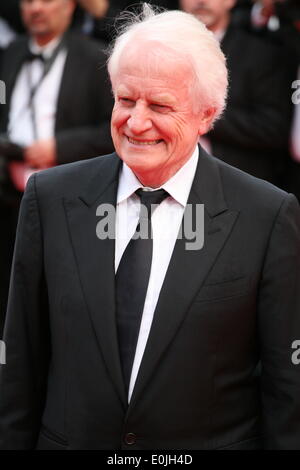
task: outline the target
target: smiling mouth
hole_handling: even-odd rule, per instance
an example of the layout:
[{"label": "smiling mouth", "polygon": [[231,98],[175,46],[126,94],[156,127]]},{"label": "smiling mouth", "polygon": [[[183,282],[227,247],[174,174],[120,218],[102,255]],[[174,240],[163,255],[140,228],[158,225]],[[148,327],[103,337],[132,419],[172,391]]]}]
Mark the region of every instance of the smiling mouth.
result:
[{"label": "smiling mouth", "polygon": [[133,139],[129,137],[127,137],[128,140],[130,144],[145,146],[154,145],[158,144],[162,142],[162,139],[147,141],[140,141]]}]

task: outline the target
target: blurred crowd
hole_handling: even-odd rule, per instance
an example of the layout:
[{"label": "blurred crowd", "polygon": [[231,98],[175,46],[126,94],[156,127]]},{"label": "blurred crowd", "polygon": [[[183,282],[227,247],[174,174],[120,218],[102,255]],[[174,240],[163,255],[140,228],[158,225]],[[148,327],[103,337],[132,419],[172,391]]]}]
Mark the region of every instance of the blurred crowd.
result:
[{"label": "blurred crowd", "polygon": [[[115,26],[121,24],[116,19],[121,11],[139,7],[136,1],[119,0],[1,0],[0,11],[0,221],[0,338],[6,303],[11,263],[19,205],[27,180],[33,172],[57,165],[110,153],[113,149],[110,133],[110,118],[113,102],[105,65],[106,51],[114,37]],[[213,155],[257,177],[262,178],[300,197],[300,0],[157,0],[148,2],[169,9],[181,9],[198,17],[217,37],[227,58],[230,77],[230,88],[227,108],[223,116],[201,142]]]}]

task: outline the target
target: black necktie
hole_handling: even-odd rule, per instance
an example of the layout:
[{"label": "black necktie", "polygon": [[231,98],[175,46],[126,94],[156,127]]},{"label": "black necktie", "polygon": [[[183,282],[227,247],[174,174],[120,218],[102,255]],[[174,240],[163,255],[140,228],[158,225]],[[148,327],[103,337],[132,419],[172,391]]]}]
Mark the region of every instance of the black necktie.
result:
[{"label": "black necktie", "polygon": [[44,63],[45,61],[45,59],[42,54],[36,54],[29,51],[25,58],[24,59],[25,62],[31,62],[37,59]]},{"label": "black necktie", "polygon": [[[121,259],[116,275],[116,316],[119,344],[120,357],[123,370],[124,381],[128,392],[131,373],[137,342],[141,319],[143,311],[150,273],[151,267],[153,246],[151,224],[151,216],[155,205],[159,204],[169,195],[166,191],[162,189],[154,191],[144,191],[140,189],[135,193],[141,198],[141,210],[138,224],[135,233],[126,248]],[[147,214],[147,220],[143,219]],[[148,227],[148,232],[144,229]],[[147,212],[144,211],[146,206]],[[142,232],[142,236],[138,235]]]}]

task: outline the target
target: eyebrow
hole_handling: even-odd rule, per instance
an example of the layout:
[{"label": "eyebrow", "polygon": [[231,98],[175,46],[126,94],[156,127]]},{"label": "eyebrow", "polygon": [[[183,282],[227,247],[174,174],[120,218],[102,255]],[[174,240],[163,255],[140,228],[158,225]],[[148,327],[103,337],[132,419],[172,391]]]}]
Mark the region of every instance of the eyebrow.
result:
[{"label": "eyebrow", "polygon": [[[150,96],[146,97],[147,101],[152,103],[155,104],[160,104],[169,105],[171,106],[176,104],[176,98],[171,95],[172,94],[166,93],[157,93],[159,94],[148,95]],[[135,93],[127,87],[121,85],[121,86],[116,89],[115,92],[116,95],[126,97],[135,97]]]},{"label": "eyebrow", "polygon": [[130,90],[128,88],[121,85],[122,86],[117,87],[115,91],[117,94],[126,95],[131,94]]},{"label": "eyebrow", "polygon": [[153,95],[151,96],[150,94],[150,101],[157,104],[174,105],[176,104],[176,98],[169,94],[162,93],[160,94]]},{"label": "eyebrow", "polygon": [[[148,103],[157,104],[157,105],[174,106],[176,105],[176,100],[172,95],[166,94],[157,94],[159,95],[154,95],[146,97]],[[116,95],[118,96],[122,96],[125,98],[135,98],[134,95],[129,89],[125,88],[120,88],[116,90]]]}]

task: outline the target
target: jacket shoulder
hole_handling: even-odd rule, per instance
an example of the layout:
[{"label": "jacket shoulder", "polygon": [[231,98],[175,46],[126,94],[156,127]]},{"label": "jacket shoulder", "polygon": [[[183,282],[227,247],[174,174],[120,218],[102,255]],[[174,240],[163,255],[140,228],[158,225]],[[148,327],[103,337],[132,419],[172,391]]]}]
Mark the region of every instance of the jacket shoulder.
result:
[{"label": "jacket shoulder", "polygon": [[37,173],[35,175],[35,184],[37,193],[39,197],[53,197],[57,198],[77,196],[88,187],[90,181],[98,175],[99,179],[99,185],[103,180],[104,174],[114,178],[116,173],[116,169],[120,161],[117,155],[115,153],[57,166]]},{"label": "jacket shoulder", "polygon": [[25,35],[21,35],[12,41],[5,50],[4,53],[6,55],[10,54],[20,49],[20,47],[24,47],[27,46],[28,42],[28,37]]},{"label": "jacket shoulder", "polygon": [[89,59],[93,58],[99,61],[102,59],[106,58],[105,53],[106,45],[100,41],[93,40],[92,38],[87,37],[82,34],[74,32],[69,32],[67,38],[67,43],[69,48],[74,49],[77,55],[81,57],[82,59],[87,58]]},{"label": "jacket shoulder", "polygon": [[6,67],[8,67],[10,63],[15,63],[18,61],[18,57],[23,55],[27,48],[28,41],[27,37],[23,35],[14,40],[3,52],[3,54],[1,62],[1,74],[6,73]]},{"label": "jacket shoulder", "polygon": [[222,161],[214,157],[212,157],[219,169],[223,186],[224,195],[229,207],[231,207],[237,210],[246,210],[250,212],[248,213],[257,211],[257,214],[263,212],[275,212],[279,210],[284,200],[288,197],[288,193],[283,190],[264,180],[255,177],[249,174],[229,165]]}]

